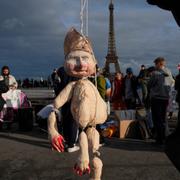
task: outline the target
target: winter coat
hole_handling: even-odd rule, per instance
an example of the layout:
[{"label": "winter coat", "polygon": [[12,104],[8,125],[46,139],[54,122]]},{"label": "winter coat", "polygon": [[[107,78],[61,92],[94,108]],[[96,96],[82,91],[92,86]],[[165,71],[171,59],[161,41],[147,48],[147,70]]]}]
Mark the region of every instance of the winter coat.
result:
[{"label": "winter coat", "polygon": [[2,93],[6,93],[8,90],[9,89],[5,84],[4,80],[1,80],[0,83],[0,112],[2,110],[5,103],[5,101],[2,97]]},{"label": "winter coat", "polygon": [[[137,88],[137,81],[136,76],[133,75],[131,78],[131,86],[133,93],[132,91],[134,98],[140,98],[138,97]],[[125,94],[125,91],[127,87],[126,86],[126,79],[128,78],[127,75],[124,77],[124,93],[122,94]]]},{"label": "winter coat", "polygon": [[180,73],[176,76],[175,83],[175,90],[177,91],[176,100],[179,104],[180,102]]},{"label": "winter coat", "polygon": [[[9,87],[12,86],[16,88],[18,87],[18,84],[14,76],[10,75],[8,75],[8,80],[9,84],[8,85]],[[0,81],[3,80],[4,80],[4,76],[1,75],[0,77]]]},{"label": "winter coat", "polygon": [[157,70],[153,72],[148,83],[148,89],[150,92],[150,96],[151,100],[153,98],[158,99],[167,100],[169,99],[169,95],[170,89],[171,89],[170,84],[167,84],[165,78],[167,78],[169,75],[162,70]]}]

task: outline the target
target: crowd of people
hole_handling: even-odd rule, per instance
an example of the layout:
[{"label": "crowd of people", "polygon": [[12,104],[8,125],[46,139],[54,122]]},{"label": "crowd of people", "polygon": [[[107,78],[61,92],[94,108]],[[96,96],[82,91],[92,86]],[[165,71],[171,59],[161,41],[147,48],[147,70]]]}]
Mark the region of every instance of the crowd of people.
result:
[{"label": "crowd of people", "polygon": [[17,79],[18,87],[23,88],[52,88],[53,86],[52,82],[51,77],[49,77],[46,79],[45,79],[42,77],[41,77],[38,79],[30,78],[32,79],[27,78],[20,80],[22,79]]},{"label": "crowd of people", "polygon": [[[140,108],[144,108],[146,112],[147,125],[150,135],[155,139],[157,144],[163,144],[168,130],[168,126],[167,117],[171,118],[172,114],[176,107],[172,108],[176,98],[177,102],[179,103],[178,96],[179,98],[179,74],[175,79],[172,75],[170,70],[166,66],[166,62],[163,57],[159,57],[154,60],[154,66],[149,67],[141,66],[139,74],[135,76],[131,67],[127,67],[125,76],[122,72],[117,72],[114,76],[108,79],[108,75],[97,67],[96,75],[89,77],[89,78],[96,86],[101,96],[108,104],[109,101],[112,105],[112,110],[127,110]],[[66,138],[68,143],[72,140],[70,147],[73,147],[76,141],[77,129],[70,111],[70,102],[69,102],[63,106],[62,111],[62,117],[66,120],[64,124],[64,130],[69,133]],[[53,82],[54,88],[56,95],[71,81],[76,81],[78,78],[73,78],[67,75],[62,66],[61,68],[54,70],[52,77],[53,77]],[[72,123],[71,127],[74,129],[70,131],[69,128],[71,123]],[[167,111],[169,111],[169,116],[167,116]],[[177,96],[175,95],[177,90]],[[179,123],[179,116],[178,121]]]},{"label": "crowd of people", "polygon": [[145,108],[147,116],[147,126],[151,134],[155,139],[157,144],[163,144],[168,130],[167,115],[167,110],[169,110],[169,118],[171,118],[172,114],[176,107],[172,108],[174,102],[175,105],[175,96],[172,95],[177,89],[177,101],[178,103],[179,86],[178,81],[179,83],[179,75],[174,79],[170,71],[166,66],[166,62],[163,57],[159,57],[154,60],[155,66],[150,67],[146,68],[143,64],[138,76],[134,76],[132,68],[126,68],[126,74],[123,78],[123,73],[116,73],[115,78],[112,84],[113,84],[112,98],[111,100],[113,105],[113,109],[130,109]]},{"label": "crowd of people", "polygon": [[[179,105],[180,101],[180,66],[179,69],[179,74],[174,78],[169,70],[166,66],[166,62],[163,57],[159,57],[154,60],[154,66],[149,67],[145,67],[145,65],[141,65],[139,74],[135,76],[131,67],[127,67],[125,76],[122,72],[116,72],[113,77],[109,78],[108,74],[102,70],[97,66],[96,69],[96,74],[92,75],[89,79],[93,84],[95,84],[102,98],[107,102],[109,109],[110,114],[110,102],[112,110],[127,110],[132,109],[143,108],[146,110],[147,122],[147,126],[150,133],[155,139],[157,144],[163,144],[166,136],[168,127],[167,118],[171,118],[174,110],[173,106],[176,100]],[[51,75],[51,80],[50,78],[46,81],[42,80],[38,81],[26,79],[22,82],[18,81],[10,74],[10,70],[8,66],[3,66],[2,69],[0,79],[0,92],[1,94],[8,91],[10,89],[17,89],[18,84],[22,87],[53,87],[56,95],[56,97],[59,93],[69,82],[78,80],[78,78],[68,76],[65,71],[63,66],[58,69],[54,69]],[[76,123],[73,118],[71,113],[70,106],[71,102],[67,102],[62,108],[61,110],[63,125],[63,133],[66,140],[69,151],[70,152],[78,149],[76,145],[78,130]],[[0,106],[2,111],[3,106],[5,102],[1,95],[0,97]],[[178,127],[180,122],[180,116],[178,113]],[[167,111],[169,111],[168,117],[167,115]],[[99,129],[98,125],[96,129]]]}]

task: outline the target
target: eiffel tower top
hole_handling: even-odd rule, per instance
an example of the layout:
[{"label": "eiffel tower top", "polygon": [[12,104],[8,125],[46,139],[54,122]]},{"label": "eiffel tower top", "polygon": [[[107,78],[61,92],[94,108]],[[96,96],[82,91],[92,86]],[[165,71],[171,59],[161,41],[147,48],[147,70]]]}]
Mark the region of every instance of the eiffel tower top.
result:
[{"label": "eiffel tower top", "polygon": [[108,54],[115,55],[116,57],[116,51],[115,40],[114,25],[114,16],[113,14],[114,6],[112,2],[112,0],[111,1],[109,5],[110,16],[109,19],[110,20],[109,23],[109,34],[108,49]]},{"label": "eiffel tower top", "polygon": [[110,63],[114,64],[115,66],[115,72],[120,72],[120,68],[118,60],[118,57],[116,51],[115,39],[114,24],[114,17],[113,13],[114,7],[113,0],[110,0],[109,9],[110,13],[109,18],[109,28],[108,45],[108,52],[106,58],[105,67],[104,69],[106,73],[110,75],[111,74],[110,71],[110,66],[109,68]]},{"label": "eiffel tower top", "polygon": [[114,10],[113,0],[111,0],[109,6],[109,8],[113,8]]}]

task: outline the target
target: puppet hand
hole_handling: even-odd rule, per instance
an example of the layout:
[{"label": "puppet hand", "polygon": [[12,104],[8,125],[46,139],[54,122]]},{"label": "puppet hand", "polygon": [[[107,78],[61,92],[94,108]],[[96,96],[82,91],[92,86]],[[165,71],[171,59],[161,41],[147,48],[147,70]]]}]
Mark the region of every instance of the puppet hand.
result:
[{"label": "puppet hand", "polygon": [[85,161],[84,164],[82,161],[80,165],[77,163],[74,165],[74,170],[77,175],[81,176],[85,174],[90,174],[90,167],[88,162],[88,165]]},{"label": "puppet hand", "polygon": [[59,133],[59,135],[52,138],[52,143],[51,141],[52,149],[53,150],[55,150],[59,152],[64,152],[64,145],[65,139],[64,141],[63,135],[62,137]]}]

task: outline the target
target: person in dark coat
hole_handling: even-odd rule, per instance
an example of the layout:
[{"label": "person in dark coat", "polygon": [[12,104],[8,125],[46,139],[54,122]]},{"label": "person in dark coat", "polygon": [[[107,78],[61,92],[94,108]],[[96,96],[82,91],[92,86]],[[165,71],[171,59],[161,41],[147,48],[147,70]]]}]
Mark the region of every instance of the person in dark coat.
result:
[{"label": "person in dark coat", "polygon": [[6,85],[4,80],[1,80],[0,83],[0,112],[2,110],[4,105],[6,102],[2,97],[2,93],[6,93],[9,89],[7,85]]},{"label": "person in dark coat", "polygon": [[[77,146],[76,145],[78,130],[78,128],[76,122],[73,117],[71,111],[71,103],[70,101],[66,103],[61,107],[62,122],[63,132],[63,133],[66,143],[67,147],[67,151],[69,152],[73,152],[79,150],[79,147]],[[65,70],[63,66],[57,70],[57,75],[59,76],[60,80],[59,84],[56,86],[55,95],[56,93],[56,97],[61,91],[68,83],[72,81],[75,81],[79,78],[72,77],[66,74]]]},{"label": "person in dark coat", "polygon": [[147,86],[150,93],[151,108],[152,116],[154,127],[156,134],[155,140],[157,145],[161,145],[164,144],[165,138],[166,119],[167,107],[169,99],[170,86],[171,80],[171,74],[164,68],[165,60],[163,57],[159,57],[154,60],[155,66],[155,70],[152,74],[149,81],[148,82],[148,86]]},{"label": "person in dark coat", "polygon": [[[178,121],[177,126],[175,130],[172,134],[170,134],[166,140],[165,149],[165,151],[167,155],[172,162],[179,171],[180,172],[180,141],[180,110],[179,108],[178,115]],[[175,88],[177,91],[177,93],[176,100],[180,108],[180,64],[179,67],[179,73],[176,77],[175,82]]]},{"label": "person in dark coat", "polygon": [[136,99],[140,100],[139,99],[137,92],[137,81],[136,76],[133,75],[133,71],[130,67],[126,69],[126,75],[124,79],[124,86],[125,102],[128,110],[129,109],[135,109],[136,107]]},{"label": "person in dark coat", "polygon": [[[176,76],[175,81],[175,90],[177,91],[176,100],[178,104],[179,107],[180,107],[180,66],[179,69],[179,74]],[[180,132],[180,108],[179,108],[178,115],[178,123],[177,127],[179,130]]]},{"label": "person in dark coat", "polygon": [[[6,93],[9,89],[7,85],[6,85],[4,80],[0,80],[0,112],[1,112],[4,106],[4,104],[7,102],[3,99],[2,94],[2,93]],[[2,123],[0,120],[0,130],[2,127]]]}]

